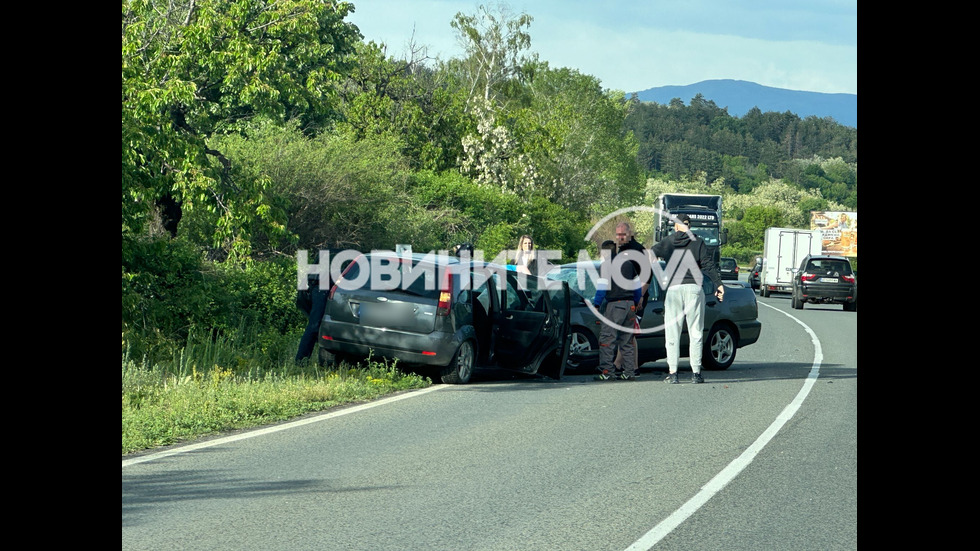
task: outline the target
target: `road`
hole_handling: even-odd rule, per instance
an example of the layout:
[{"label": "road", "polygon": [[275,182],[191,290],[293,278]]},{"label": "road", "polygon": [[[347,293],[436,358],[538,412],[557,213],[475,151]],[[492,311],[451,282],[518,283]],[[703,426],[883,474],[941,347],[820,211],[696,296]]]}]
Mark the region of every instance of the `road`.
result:
[{"label": "road", "polygon": [[680,385],[664,385],[665,362],[648,363],[638,382],[596,382],[583,375],[554,380],[486,373],[464,386],[439,386],[363,408],[353,408],[204,443],[196,449],[124,459],[122,473],[122,549],[241,550],[619,550],[635,549],[756,551],[760,549],[844,550],[857,548],[857,315],[833,305],[791,310],[787,295],[759,298],[763,333],[758,343],[739,350],[734,365],[724,372],[705,372],[706,385],[691,385],[682,359]]}]

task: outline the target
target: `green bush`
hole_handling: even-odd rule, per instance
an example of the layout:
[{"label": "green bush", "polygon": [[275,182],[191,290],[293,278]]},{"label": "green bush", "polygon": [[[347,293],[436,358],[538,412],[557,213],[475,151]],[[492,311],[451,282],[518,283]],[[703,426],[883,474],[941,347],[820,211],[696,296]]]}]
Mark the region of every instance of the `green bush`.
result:
[{"label": "green bush", "polygon": [[151,363],[171,358],[203,334],[212,340],[228,334],[240,333],[244,327],[255,344],[277,358],[284,353],[290,338],[295,348],[307,317],[295,306],[296,280],[295,260],[290,258],[236,265],[205,260],[203,249],[180,239],[143,238],[124,240],[122,248],[122,326],[123,346],[133,358],[146,358]]}]

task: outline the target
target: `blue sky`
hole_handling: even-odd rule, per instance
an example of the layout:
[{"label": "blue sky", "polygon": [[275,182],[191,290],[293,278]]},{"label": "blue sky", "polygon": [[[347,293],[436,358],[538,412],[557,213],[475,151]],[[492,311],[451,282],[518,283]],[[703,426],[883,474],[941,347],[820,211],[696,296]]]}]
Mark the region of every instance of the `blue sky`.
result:
[{"label": "blue sky", "polygon": [[[525,12],[534,18],[530,26],[531,50],[552,67],[568,67],[599,78],[604,88],[633,92],[664,85],[686,85],[709,79],[737,79],[780,88],[831,93],[857,93],[857,0],[509,0],[504,3],[512,13]],[[398,57],[405,53],[413,33],[417,44],[427,46],[429,55],[446,59],[462,54],[450,23],[456,13],[475,14],[480,3],[497,6],[496,0],[351,0],[356,10],[346,19],[358,26],[366,40],[387,43],[389,55]]]}]

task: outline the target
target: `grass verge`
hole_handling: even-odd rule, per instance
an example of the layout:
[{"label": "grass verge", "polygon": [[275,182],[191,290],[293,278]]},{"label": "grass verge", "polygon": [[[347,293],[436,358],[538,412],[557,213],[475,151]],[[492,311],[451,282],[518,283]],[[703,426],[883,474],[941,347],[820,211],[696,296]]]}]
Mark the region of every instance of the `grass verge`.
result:
[{"label": "grass verge", "polygon": [[[122,361],[122,451],[123,455],[237,429],[250,428],[290,419],[308,413],[326,410],[336,406],[366,401],[399,391],[426,387],[432,384],[428,378],[398,369],[396,365],[369,359],[356,367],[341,363],[336,369],[324,370],[315,365],[295,366],[291,360],[280,359],[278,368],[260,370],[255,364],[259,358],[250,358],[210,338],[206,347],[187,346],[173,361],[150,364],[146,361],[133,361],[124,350]],[[225,362],[234,359],[234,369]]]}]

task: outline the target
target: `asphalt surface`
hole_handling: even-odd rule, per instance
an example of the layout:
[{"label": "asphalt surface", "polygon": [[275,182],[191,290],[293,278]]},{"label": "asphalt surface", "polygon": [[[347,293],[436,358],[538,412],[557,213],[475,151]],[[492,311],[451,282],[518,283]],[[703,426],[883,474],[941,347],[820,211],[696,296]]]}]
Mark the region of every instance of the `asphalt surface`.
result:
[{"label": "asphalt surface", "polygon": [[731,369],[705,373],[706,384],[691,385],[687,360],[681,362],[681,385],[664,385],[665,362],[648,363],[637,382],[596,382],[587,374],[557,380],[483,372],[470,384],[408,394],[379,405],[308,417],[304,421],[202,442],[199,448],[164,456],[142,454],[138,463],[124,457],[122,473],[122,549],[533,550],[717,549],[727,551],[769,549],[820,550],[857,549],[857,315],[830,305],[791,310],[787,294],[758,299],[763,331],[759,342],[740,350]]}]

